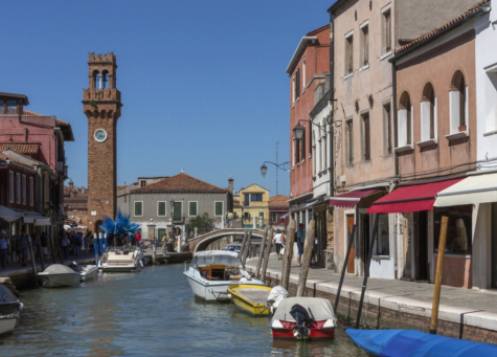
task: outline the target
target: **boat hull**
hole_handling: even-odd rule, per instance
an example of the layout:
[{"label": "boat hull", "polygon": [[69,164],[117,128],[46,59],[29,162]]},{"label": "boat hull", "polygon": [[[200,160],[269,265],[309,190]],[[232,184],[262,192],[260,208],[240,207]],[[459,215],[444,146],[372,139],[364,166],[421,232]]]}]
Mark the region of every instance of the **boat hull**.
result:
[{"label": "boat hull", "polygon": [[212,282],[202,278],[195,277],[187,271],[184,273],[195,296],[206,301],[218,301],[220,302],[229,301],[230,299],[228,292],[228,287],[234,283],[231,281],[218,281]]},{"label": "boat hull", "polygon": [[98,267],[94,266],[90,267],[92,268],[88,268],[80,272],[80,277],[82,282],[86,282],[97,279],[98,273]]},{"label": "boat hull", "polygon": [[303,340],[307,339],[310,340],[327,340],[334,339],[335,335],[335,328],[310,328],[310,332],[308,336],[304,338],[300,338],[294,334],[295,323],[293,327],[285,328],[280,329],[272,328],[272,335],[274,339],[280,339]]},{"label": "boat hull", "polygon": [[47,274],[42,272],[37,274],[41,279],[43,287],[48,288],[73,287],[77,287],[80,283],[80,276],[77,272],[72,273],[54,274]]},{"label": "boat hull", "polygon": [[14,316],[6,317],[1,317],[0,315],[0,335],[3,335],[8,334],[13,332],[18,323],[19,318],[19,314],[15,314]]},{"label": "boat hull", "polygon": [[[253,285],[235,285],[228,288],[228,292],[230,295],[232,301],[238,309],[253,316],[269,316],[271,313],[270,309],[265,302],[271,290],[271,288],[265,286]],[[258,291],[266,297],[259,299],[261,301],[255,301],[255,299],[251,298],[249,293],[243,293],[249,290]]]}]

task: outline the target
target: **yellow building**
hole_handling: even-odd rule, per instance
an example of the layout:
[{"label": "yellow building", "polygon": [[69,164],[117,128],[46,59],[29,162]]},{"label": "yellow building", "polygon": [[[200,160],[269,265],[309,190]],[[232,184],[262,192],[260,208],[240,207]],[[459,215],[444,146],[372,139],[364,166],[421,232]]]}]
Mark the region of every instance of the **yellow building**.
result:
[{"label": "yellow building", "polygon": [[256,184],[253,184],[241,189],[234,198],[234,211],[235,217],[242,220],[243,227],[248,228],[261,228],[268,224],[269,220],[269,202],[270,198],[269,191],[265,188]]}]

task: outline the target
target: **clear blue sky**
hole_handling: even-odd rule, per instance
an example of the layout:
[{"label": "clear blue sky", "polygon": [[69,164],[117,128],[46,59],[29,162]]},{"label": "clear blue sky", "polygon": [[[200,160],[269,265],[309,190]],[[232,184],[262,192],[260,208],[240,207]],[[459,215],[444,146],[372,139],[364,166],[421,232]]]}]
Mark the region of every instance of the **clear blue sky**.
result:
[{"label": "clear blue sky", "polygon": [[[2,55],[0,59],[0,90],[28,94],[31,104],[28,109],[39,113],[56,115],[72,124],[76,142],[65,145],[70,177],[79,185],[87,185],[87,124],[81,105],[82,90],[87,87],[87,52],[115,52],[118,59],[118,86],[122,93],[124,107],[118,126],[118,182],[132,182],[137,176],[172,175],[182,170],[223,187],[229,175],[234,177],[237,189],[252,182],[259,183],[274,191],[274,171],[271,167],[266,178],[260,177],[259,166],[263,160],[274,160],[276,140],[280,142],[280,160],[288,159],[289,114],[287,64],[301,36],[307,32],[328,22],[327,9],[333,0],[182,0],[104,0],[69,1],[65,0],[6,1],[2,6]],[[280,177],[280,193],[289,193],[289,175],[282,173]]]}]

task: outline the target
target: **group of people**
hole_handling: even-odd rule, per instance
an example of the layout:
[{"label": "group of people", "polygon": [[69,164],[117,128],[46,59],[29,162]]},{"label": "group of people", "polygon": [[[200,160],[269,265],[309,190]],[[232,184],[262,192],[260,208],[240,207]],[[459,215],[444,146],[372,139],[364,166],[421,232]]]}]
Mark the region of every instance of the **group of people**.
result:
[{"label": "group of people", "polygon": [[0,230],[0,267],[4,269],[9,264],[18,264],[22,266],[27,266],[32,260],[32,255],[38,256],[43,259],[48,255],[48,240],[45,232],[38,233],[33,236],[25,231],[15,234],[9,238],[6,230]]},{"label": "group of people", "polygon": [[[298,264],[301,265],[301,261],[304,250],[305,232],[305,228],[304,224],[299,224],[299,225],[295,233],[295,241],[297,245],[298,255]],[[273,236],[273,240],[278,258],[278,259],[282,259],[284,251],[284,247],[286,242],[286,236],[284,232],[280,229],[276,229],[275,233]]]}]

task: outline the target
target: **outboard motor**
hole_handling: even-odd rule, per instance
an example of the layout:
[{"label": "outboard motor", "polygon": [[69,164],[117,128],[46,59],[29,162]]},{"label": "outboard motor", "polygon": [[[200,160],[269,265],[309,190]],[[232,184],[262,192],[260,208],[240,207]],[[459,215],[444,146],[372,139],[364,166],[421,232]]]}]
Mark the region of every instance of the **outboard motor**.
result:
[{"label": "outboard motor", "polygon": [[310,315],[306,308],[296,303],[290,310],[290,314],[296,322],[296,326],[293,332],[295,337],[300,340],[309,338],[310,332],[310,327],[314,321],[314,320]]}]

